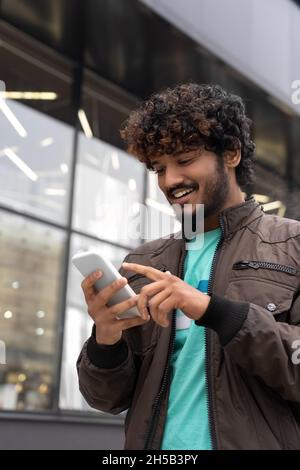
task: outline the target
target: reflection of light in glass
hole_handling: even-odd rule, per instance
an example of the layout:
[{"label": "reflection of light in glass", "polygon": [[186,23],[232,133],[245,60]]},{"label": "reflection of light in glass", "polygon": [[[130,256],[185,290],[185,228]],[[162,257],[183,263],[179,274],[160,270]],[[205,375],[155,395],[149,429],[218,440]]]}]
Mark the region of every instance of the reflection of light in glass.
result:
[{"label": "reflection of light in glass", "polygon": [[149,184],[148,188],[149,192],[149,197],[154,200],[158,199],[157,198],[157,176],[155,173],[149,172],[148,174],[149,180]]},{"label": "reflection of light in glass", "polygon": [[[17,151],[18,153],[19,147],[10,147],[9,149],[14,152],[16,153]],[[5,148],[1,150],[0,153],[0,157],[3,156],[5,156],[5,151],[9,148]]]},{"label": "reflection of light in glass", "polygon": [[40,336],[44,335],[44,329],[42,328],[37,328],[35,331],[36,335]]},{"label": "reflection of light in glass", "polygon": [[19,100],[17,99],[28,100],[53,100],[57,99],[57,94],[54,92],[42,92],[22,91],[4,91],[0,92],[0,98],[9,99],[14,99]]},{"label": "reflection of light in glass", "polygon": [[60,166],[61,172],[65,174],[68,173],[69,169],[68,165],[64,163],[63,162]]},{"label": "reflection of light in glass", "polygon": [[21,137],[25,137],[27,136],[27,132],[24,128],[20,122],[2,98],[0,98],[0,108],[3,113],[14,128]]},{"label": "reflection of light in glass", "polygon": [[26,381],[27,377],[24,373],[20,373],[18,376],[18,380],[19,382],[23,382]]},{"label": "reflection of light in glass", "polygon": [[85,157],[88,162],[89,162],[93,165],[94,165],[98,166],[99,164],[99,159],[94,156],[94,155],[87,153],[85,153]]},{"label": "reflection of light in glass", "polygon": [[49,389],[47,384],[41,383],[38,389],[38,390],[40,394],[47,394]]},{"label": "reflection of light in glass", "polygon": [[46,315],[44,311],[40,310],[39,309],[36,313],[37,318],[41,318],[40,319],[45,317],[45,315]]},{"label": "reflection of light in glass", "polygon": [[128,186],[131,191],[135,191],[136,189],[136,183],[135,179],[129,179],[128,184]]},{"label": "reflection of light in glass", "polygon": [[51,137],[50,137],[43,139],[40,143],[40,144],[42,147],[46,147],[52,145],[54,141],[55,140]]},{"label": "reflection of light in glass", "polygon": [[19,393],[23,391],[23,385],[19,383],[15,385],[15,390],[18,394]]},{"label": "reflection of light in glass", "polygon": [[37,174],[32,171],[22,159],[18,156],[9,148],[3,150],[3,152],[25,175],[33,181],[36,181],[38,178]]},{"label": "reflection of light in glass", "polygon": [[135,201],[132,205],[132,211],[133,215],[135,215],[139,212],[140,208],[140,203],[136,202]]},{"label": "reflection of light in glass", "polygon": [[146,198],[146,204],[151,207],[174,217],[175,217],[175,215],[171,206],[169,207],[150,198]]},{"label": "reflection of light in glass", "polygon": [[115,170],[118,170],[120,167],[119,159],[118,154],[116,151],[114,151],[111,153],[112,165]]},{"label": "reflection of light in glass", "polygon": [[78,117],[80,121],[82,127],[86,137],[89,138],[93,137],[93,134],[87,118],[86,114],[84,110],[80,109],[78,112]]},{"label": "reflection of light in glass", "polygon": [[258,194],[253,194],[254,197],[257,202],[262,203],[266,203],[270,201],[270,197],[266,195]]},{"label": "reflection of light in glass", "polygon": [[278,215],[282,217],[284,216],[286,209],[286,207],[281,201],[277,200],[278,201],[274,201],[263,204],[263,208],[265,212],[266,212],[278,209]]},{"label": "reflection of light in glass", "polygon": [[14,281],[13,283],[12,281],[11,287],[14,289],[18,289],[20,287],[20,283],[18,281]]},{"label": "reflection of light in glass", "polygon": [[66,192],[66,190],[65,189],[53,188],[47,188],[45,189],[45,193],[46,195],[55,196],[65,196]]},{"label": "reflection of light in glass", "polygon": [[8,310],[9,311],[4,312],[4,315],[3,315],[5,319],[9,319],[13,317],[13,313],[12,312]]}]

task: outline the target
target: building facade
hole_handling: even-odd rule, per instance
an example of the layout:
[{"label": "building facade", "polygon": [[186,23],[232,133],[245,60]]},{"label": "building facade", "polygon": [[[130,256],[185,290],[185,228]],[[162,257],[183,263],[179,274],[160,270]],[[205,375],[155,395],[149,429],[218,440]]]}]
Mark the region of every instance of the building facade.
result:
[{"label": "building facade", "polygon": [[[125,151],[118,131],[121,124],[138,102],[161,88],[189,81],[218,83],[243,97],[252,120],[257,159],[255,183],[249,190],[265,206],[265,210],[300,220],[299,193],[300,176],[299,167],[300,104],[292,101],[292,83],[300,79],[299,56],[300,7],[290,0],[276,0],[276,9],[268,1],[262,10],[261,2],[246,0],[242,10],[237,1],[220,1],[184,2],[165,0],[42,0],[0,0],[0,7],[0,309],[0,448],[56,448],[107,449],[122,448],[124,416],[111,417],[91,409],[78,391],[75,362],[84,340],[90,335],[91,327],[80,286],[81,278],[70,263],[71,256],[80,249],[90,248],[103,251],[118,268],[126,254],[145,239],[155,238],[155,232],[134,240],[125,230],[141,202],[145,204],[153,215],[168,214],[168,207],[158,190],[155,177]],[[280,17],[285,19],[280,48],[275,50],[272,38]],[[267,14],[272,17],[270,32],[260,30]],[[113,203],[114,210],[103,209]]]}]

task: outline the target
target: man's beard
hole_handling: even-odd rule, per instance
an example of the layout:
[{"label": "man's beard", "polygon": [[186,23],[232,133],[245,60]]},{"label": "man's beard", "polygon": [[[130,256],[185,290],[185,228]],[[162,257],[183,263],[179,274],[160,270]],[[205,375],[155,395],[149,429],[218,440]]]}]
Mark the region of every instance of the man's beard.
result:
[{"label": "man's beard", "polygon": [[223,158],[218,157],[216,164],[216,171],[214,175],[210,181],[206,182],[204,191],[203,195],[204,213],[204,217],[205,219],[220,212],[228,196],[229,192],[229,181],[227,173],[226,174]]},{"label": "man's beard", "polygon": [[[216,161],[216,170],[213,176],[205,184],[203,192],[203,200],[201,204],[190,212],[182,207],[178,210],[175,211],[175,215],[182,225],[182,230],[185,238],[190,239],[196,233],[201,233],[204,229],[203,221],[208,218],[220,212],[228,196],[229,190],[229,180],[224,165],[223,158],[218,157]],[[204,207],[204,215],[203,212],[203,205]]]}]

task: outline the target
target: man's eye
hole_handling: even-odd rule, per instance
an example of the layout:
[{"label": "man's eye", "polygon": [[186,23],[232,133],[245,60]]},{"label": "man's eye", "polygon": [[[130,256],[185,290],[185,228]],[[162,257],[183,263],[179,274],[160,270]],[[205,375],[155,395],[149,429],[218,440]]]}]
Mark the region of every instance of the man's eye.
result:
[{"label": "man's eye", "polygon": [[193,159],[185,159],[187,160],[182,160],[177,163],[181,164],[186,164],[190,163]]},{"label": "man's eye", "polygon": [[159,175],[163,174],[164,169],[162,168],[153,168],[154,173],[155,173]]}]

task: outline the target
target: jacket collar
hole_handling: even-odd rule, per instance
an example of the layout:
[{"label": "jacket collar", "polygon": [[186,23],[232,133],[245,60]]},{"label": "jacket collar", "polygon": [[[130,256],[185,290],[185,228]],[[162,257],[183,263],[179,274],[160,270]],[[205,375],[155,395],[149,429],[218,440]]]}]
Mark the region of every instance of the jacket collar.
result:
[{"label": "jacket collar", "polygon": [[258,218],[263,215],[263,210],[261,205],[255,201],[254,197],[252,195],[242,203],[228,208],[222,211],[219,215],[220,225],[222,229],[224,238],[226,238],[230,235],[248,225]]},{"label": "jacket collar", "polygon": [[[250,197],[240,204],[226,209],[219,214],[220,223],[224,239],[228,238],[235,232],[248,225],[256,219],[263,215],[262,207],[257,203],[253,197]],[[186,239],[181,234],[181,230],[172,234],[172,235],[160,248],[153,251],[150,256],[152,266],[161,268],[165,267],[172,272],[175,273],[179,272],[180,260],[181,260],[186,248]]]},{"label": "jacket collar", "polygon": [[[230,235],[248,225],[256,219],[263,215],[263,210],[260,204],[256,202],[253,196],[251,196],[241,203],[237,205],[224,209],[219,215],[220,226],[222,230],[222,234],[225,239],[229,237]],[[186,241],[181,231],[174,233],[174,238],[177,239],[178,238]]]}]

